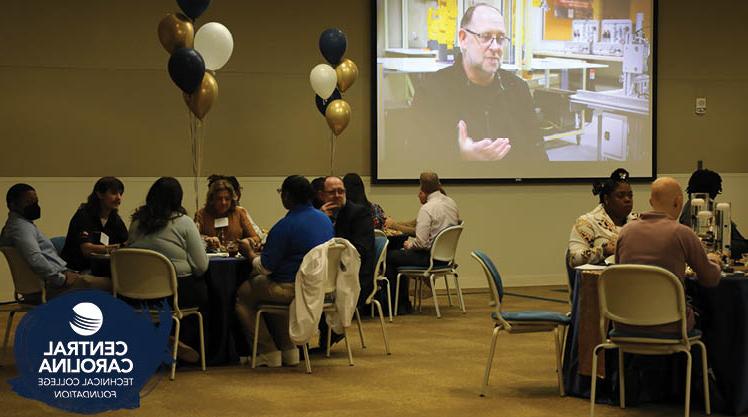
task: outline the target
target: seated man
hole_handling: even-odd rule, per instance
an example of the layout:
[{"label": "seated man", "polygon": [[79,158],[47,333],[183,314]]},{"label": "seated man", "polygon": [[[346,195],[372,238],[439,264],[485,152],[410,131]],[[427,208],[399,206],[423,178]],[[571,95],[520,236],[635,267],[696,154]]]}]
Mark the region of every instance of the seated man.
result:
[{"label": "seated man", "polygon": [[268,315],[260,323],[259,334],[254,335],[257,305],[266,302],[288,304],[294,299],[296,275],[304,257],[311,249],[333,238],[334,232],[331,221],[321,212],[313,208],[311,204],[313,193],[309,180],[301,176],[296,175],[285,178],[280,191],[282,204],[289,212],[271,228],[261,256],[250,249],[248,256],[255,270],[261,274],[241,284],[237,292],[236,312],[243,328],[251,341],[254,337],[258,337],[258,349],[257,362],[258,366],[280,367],[282,364],[295,365],[299,363],[299,355],[296,347],[290,339],[288,317],[272,315]]},{"label": "seated man", "polygon": [[[10,211],[5,225],[0,234],[0,246],[9,246],[14,247],[31,268],[45,283],[48,299],[70,289],[79,289],[92,288],[111,291],[111,282],[108,278],[80,275],[76,272],[68,269],[65,261],[58,255],[52,242],[42,234],[33,221],[39,219],[41,214],[37,193],[31,185],[19,183],[12,186],[8,191],[6,197],[7,205]],[[41,293],[34,294],[21,294],[23,303],[36,304],[41,303]]]},{"label": "seated man", "polygon": [[[690,200],[691,194],[700,193],[707,193],[713,201],[722,191],[722,180],[720,175],[716,172],[706,169],[700,169],[693,172],[689,180],[688,186],[686,190],[689,196],[688,200],[685,204],[679,220],[683,225],[692,226],[692,220],[690,214]],[[731,258],[736,259],[740,259],[743,253],[748,253],[748,242],[739,232],[734,222],[732,222],[731,233]]]},{"label": "seated man", "polygon": [[[719,255],[711,253],[706,254],[697,235],[689,228],[676,222],[683,205],[683,196],[681,187],[673,178],[663,177],[656,180],[651,187],[650,204],[654,210],[640,214],[639,220],[630,222],[621,230],[616,247],[616,263],[652,265],[661,267],[671,272],[682,280],[685,276],[686,264],[692,268],[700,284],[709,287],[718,285],[721,275],[721,263]],[[687,306],[687,330],[693,329],[695,323],[692,308]],[[678,331],[680,323],[670,325],[658,326],[650,330],[661,331]]]},{"label": "seated man", "polygon": [[[403,250],[388,251],[386,273],[392,285],[393,292],[396,281],[398,267],[405,266],[428,266],[430,258],[430,249],[437,234],[446,227],[457,225],[460,221],[458,209],[454,200],[443,193],[440,181],[436,173],[430,172],[425,172],[420,175],[420,190],[418,196],[422,206],[417,214],[416,224],[415,239],[404,242]],[[399,299],[398,312],[404,312],[408,311],[408,279],[401,279],[400,288],[400,293],[405,295]]]},{"label": "seated man", "polygon": [[331,219],[335,229],[335,237],[340,237],[349,241],[359,253],[361,260],[361,264],[359,272],[359,281],[361,289],[357,306],[361,309],[373,289],[374,257],[375,253],[374,246],[374,230],[372,217],[370,211],[365,207],[347,200],[345,187],[343,182],[339,177],[330,176],[325,179],[322,196],[324,203],[319,209]]}]

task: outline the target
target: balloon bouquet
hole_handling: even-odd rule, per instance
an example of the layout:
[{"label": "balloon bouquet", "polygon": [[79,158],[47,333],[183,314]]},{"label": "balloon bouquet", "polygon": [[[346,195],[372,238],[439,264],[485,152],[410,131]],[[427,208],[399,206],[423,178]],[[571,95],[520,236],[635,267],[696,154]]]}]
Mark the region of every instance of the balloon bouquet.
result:
[{"label": "balloon bouquet", "polygon": [[319,47],[322,54],[329,64],[319,64],[310,71],[310,83],[316,94],[315,98],[317,107],[320,112],[326,119],[331,131],[331,144],[330,173],[333,174],[333,170],[335,151],[335,139],[347,126],[350,120],[351,112],[350,105],[342,98],[341,93],[346,91],[355,81],[358,76],[358,69],[355,63],[351,60],[343,57],[347,47],[347,40],[345,35],[340,29],[332,28],[322,32],[319,41]]},{"label": "balloon bouquet", "polygon": [[202,159],[202,143],[204,138],[203,121],[218,97],[218,85],[214,76],[216,71],[226,64],[233,52],[233,37],[225,26],[216,22],[205,23],[194,33],[194,21],[205,11],[212,0],[176,0],[183,13],[168,14],[162,18],[158,26],[159,39],[164,48],[171,54],[168,64],[168,71],[172,80],[183,92],[183,99],[189,110],[190,122],[190,138],[192,143],[193,165],[193,172],[195,179],[195,196],[196,210],[198,205],[198,183]]}]

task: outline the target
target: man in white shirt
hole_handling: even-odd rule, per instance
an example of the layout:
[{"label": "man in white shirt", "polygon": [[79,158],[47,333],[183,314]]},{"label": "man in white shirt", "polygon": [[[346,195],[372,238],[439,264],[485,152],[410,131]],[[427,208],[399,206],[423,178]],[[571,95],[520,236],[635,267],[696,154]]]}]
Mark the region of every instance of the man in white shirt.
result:
[{"label": "man in white shirt", "polygon": [[[405,242],[402,250],[395,250],[388,252],[386,273],[391,283],[395,283],[399,266],[429,266],[430,250],[436,236],[440,231],[447,227],[456,225],[460,222],[458,209],[454,200],[446,195],[443,190],[437,174],[432,172],[425,172],[420,175],[420,188],[418,196],[422,206],[419,211],[416,221],[416,235],[414,239]],[[400,297],[398,311],[401,312],[410,311],[408,296]],[[408,294],[409,279],[401,279],[400,287],[400,294]]]}]

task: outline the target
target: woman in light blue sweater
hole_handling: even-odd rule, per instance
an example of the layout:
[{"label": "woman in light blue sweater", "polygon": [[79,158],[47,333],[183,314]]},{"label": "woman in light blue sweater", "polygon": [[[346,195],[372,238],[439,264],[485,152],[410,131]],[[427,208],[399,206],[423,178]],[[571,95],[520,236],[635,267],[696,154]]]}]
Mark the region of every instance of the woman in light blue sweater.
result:
[{"label": "woman in light blue sweater", "polygon": [[[138,208],[133,215],[129,233],[129,247],[154,250],[169,258],[174,265],[178,279],[178,295],[180,308],[198,307],[203,311],[208,298],[207,287],[202,275],[208,270],[208,259],[197,227],[182,206],[183,191],[178,181],[172,177],[161,177],[153,184],[146,197],[146,204]],[[182,338],[188,345],[197,346],[197,320],[195,316],[189,316],[182,324]]]}]

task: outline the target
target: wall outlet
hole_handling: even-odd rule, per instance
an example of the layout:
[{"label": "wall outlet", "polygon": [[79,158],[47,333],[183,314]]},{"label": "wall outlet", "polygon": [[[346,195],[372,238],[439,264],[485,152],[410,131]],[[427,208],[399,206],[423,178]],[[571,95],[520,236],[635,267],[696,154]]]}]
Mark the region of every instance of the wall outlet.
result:
[{"label": "wall outlet", "polygon": [[704,115],[706,112],[706,98],[704,97],[697,97],[696,99],[695,110],[695,114],[700,115]]}]

